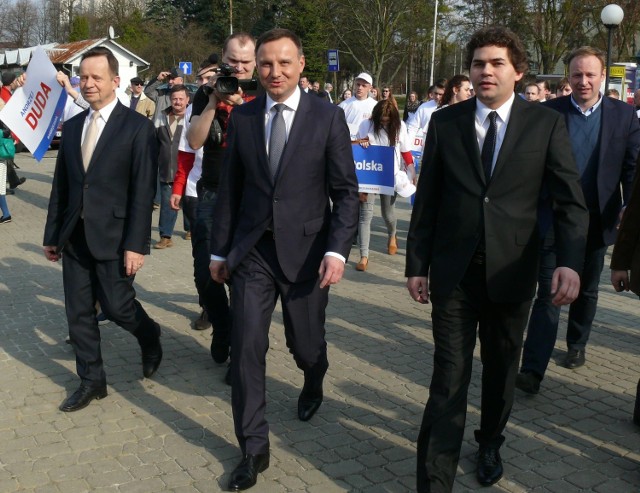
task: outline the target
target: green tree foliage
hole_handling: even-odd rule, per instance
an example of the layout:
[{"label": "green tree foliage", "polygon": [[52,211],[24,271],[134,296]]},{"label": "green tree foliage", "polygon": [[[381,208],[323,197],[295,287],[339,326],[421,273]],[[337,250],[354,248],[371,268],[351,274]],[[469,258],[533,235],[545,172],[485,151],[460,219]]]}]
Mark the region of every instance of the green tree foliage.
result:
[{"label": "green tree foliage", "polygon": [[73,18],[70,26],[69,41],[78,41],[88,39],[90,39],[90,29],[88,17],[79,15]]}]

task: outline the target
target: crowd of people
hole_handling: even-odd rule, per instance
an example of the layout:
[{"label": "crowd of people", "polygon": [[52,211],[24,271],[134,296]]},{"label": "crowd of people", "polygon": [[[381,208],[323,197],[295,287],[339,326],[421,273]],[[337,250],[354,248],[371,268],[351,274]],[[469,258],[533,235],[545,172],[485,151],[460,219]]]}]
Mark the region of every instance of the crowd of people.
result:
[{"label": "crowd of people", "polygon": [[[255,39],[247,33],[234,33],[225,41],[220,58],[214,53],[198,66],[196,94],[190,94],[177,68],[161,72],[146,85],[139,77],[131,79],[126,102],[121,99],[117,60],[107,48],[92,48],[83,55],[78,79],[58,73],[58,81],[69,95],[62,140],[57,158],[43,242],[45,258],[56,263],[64,256],[63,277],[70,341],[75,351],[79,386],[59,407],[71,413],[107,396],[107,380],[100,348],[99,315],[130,331],[140,345],[143,377],[154,377],[162,361],[161,328],[136,299],[134,280],[151,248],[151,223],[154,200],[160,205],[158,250],[171,247],[178,209],[183,209],[192,249],[194,281],[201,309],[193,328],[213,328],[210,355],[219,364],[228,363],[224,379],[230,384],[234,424],[242,458],[228,480],[231,491],[250,489],[270,463],[265,372],[271,316],[278,298],[282,305],[286,342],[305,380],[297,402],[298,419],[309,422],[322,406],[324,379],[329,366],[324,324],[330,286],[341,281],[353,243],[360,249],[355,269],[364,273],[370,266],[370,237],[376,194],[360,192],[353,161],[352,145],[392,147],[394,159],[394,192],[379,195],[390,256],[400,249],[394,207],[397,196],[416,196],[405,246],[407,287],[411,300],[430,305],[434,344],[434,368],[417,444],[416,490],[452,491],[462,443],[476,336],[480,338],[482,367],[481,422],[475,436],[479,447],[476,475],[481,486],[493,485],[504,476],[500,449],[517,389],[529,394],[539,394],[556,339],[561,305],[570,305],[564,366],[572,370],[585,364],[590,331],[597,309],[598,287],[607,248],[615,244],[611,265],[614,289],[640,292],[638,260],[640,233],[640,187],[634,180],[640,147],[640,109],[602,93],[605,64],[603,52],[591,47],[579,47],[568,56],[568,76],[552,89],[547,81],[525,82],[527,53],[515,33],[495,26],[473,33],[466,50],[467,75],[457,74],[430,87],[425,103],[412,91],[401,113],[390,85],[375,86],[371,74],[362,71],[334,105],[331,85],[308,80],[301,40],[291,30],[273,29]],[[237,91],[218,85],[221,62],[236,68]],[[416,135],[424,135],[420,176],[416,176],[412,143]],[[0,188],[1,223],[12,220]],[[640,425],[640,394],[633,419]]]}]

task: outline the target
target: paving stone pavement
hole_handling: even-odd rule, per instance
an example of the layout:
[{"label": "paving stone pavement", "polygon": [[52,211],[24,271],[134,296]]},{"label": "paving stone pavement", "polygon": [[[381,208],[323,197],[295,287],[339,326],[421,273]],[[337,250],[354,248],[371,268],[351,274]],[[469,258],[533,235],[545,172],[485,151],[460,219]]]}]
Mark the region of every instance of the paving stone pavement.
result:
[{"label": "paving stone pavement", "polygon": [[[154,379],[142,379],[139,351],[133,337],[112,323],[101,327],[109,396],[76,413],[61,413],[56,407],[78,385],[72,348],[64,342],[67,332],[60,265],[47,262],[41,252],[42,235],[56,152],[51,150],[40,164],[26,154],[18,155],[19,173],[29,180],[8,200],[14,221],[0,227],[0,492],[215,492],[224,490],[228,476],[241,457],[234,437],[230,406],[230,389],[222,382],[226,367],[214,364],[209,354],[210,331],[196,332],[189,327],[198,314],[189,243],[176,234],[173,248],[152,252],[136,280],[138,298],[163,328],[164,361]],[[410,211],[408,203],[398,204],[400,247],[398,256],[386,256],[386,236],[378,208],[373,227],[371,263],[367,273],[355,272],[358,253],[354,247],[344,281],[332,288],[327,320],[330,367],[325,386],[325,400],[318,414],[308,424],[297,421],[296,402],[303,380],[284,344],[281,314],[277,309],[271,331],[267,370],[268,418],[271,426],[272,466],[259,477],[255,492],[411,492],[415,482],[415,442],[431,376],[433,339],[430,331],[429,308],[409,301],[403,281],[404,247]],[[616,295],[610,287],[604,270],[599,308],[584,367],[571,372],[558,364],[564,353],[565,309],[558,343],[540,394],[533,397],[518,393],[502,452],[506,476],[487,492],[574,492],[623,493],[640,491],[638,428],[631,423],[640,359],[638,352],[640,301],[629,295]],[[467,427],[454,492],[481,490],[475,479],[473,429],[478,426],[480,393],[479,353],[476,348],[476,364],[469,395]],[[157,234],[157,212],[154,216],[154,238]]]}]

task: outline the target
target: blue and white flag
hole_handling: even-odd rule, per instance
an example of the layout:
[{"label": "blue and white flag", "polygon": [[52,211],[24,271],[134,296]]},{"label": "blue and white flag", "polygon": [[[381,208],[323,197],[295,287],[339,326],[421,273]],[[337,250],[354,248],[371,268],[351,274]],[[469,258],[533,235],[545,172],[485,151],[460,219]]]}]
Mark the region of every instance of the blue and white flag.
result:
[{"label": "blue and white flag", "polygon": [[387,195],[394,195],[394,148],[387,146],[379,146],[371,145],[365,148],[358,144],[352,144],[354,161],[359,187],[359,192],[380,194]]}]

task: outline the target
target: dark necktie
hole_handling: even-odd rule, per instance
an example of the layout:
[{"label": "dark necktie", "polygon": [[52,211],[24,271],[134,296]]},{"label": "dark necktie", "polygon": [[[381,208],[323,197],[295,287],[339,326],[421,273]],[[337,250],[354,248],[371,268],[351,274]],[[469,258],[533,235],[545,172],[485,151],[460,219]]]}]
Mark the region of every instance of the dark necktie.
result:
[{"label": "dark necktie", "polygon": [[492,166],[497,136],[497,122],[496,124],[497,115],[496,111],[490,111],[489,116],[490,124],[484,141],[481,153],[481,159],[485,176],[486,182],[490,182],[492,171]]},{"label": "dark necktie", "polygon": [[275,179],[286,143],[286,127],[282,112],[285,107],[286,106],[280,103],[273,106],[276,112],[271,127],[269,145],[269,162],[272,178]]}]

